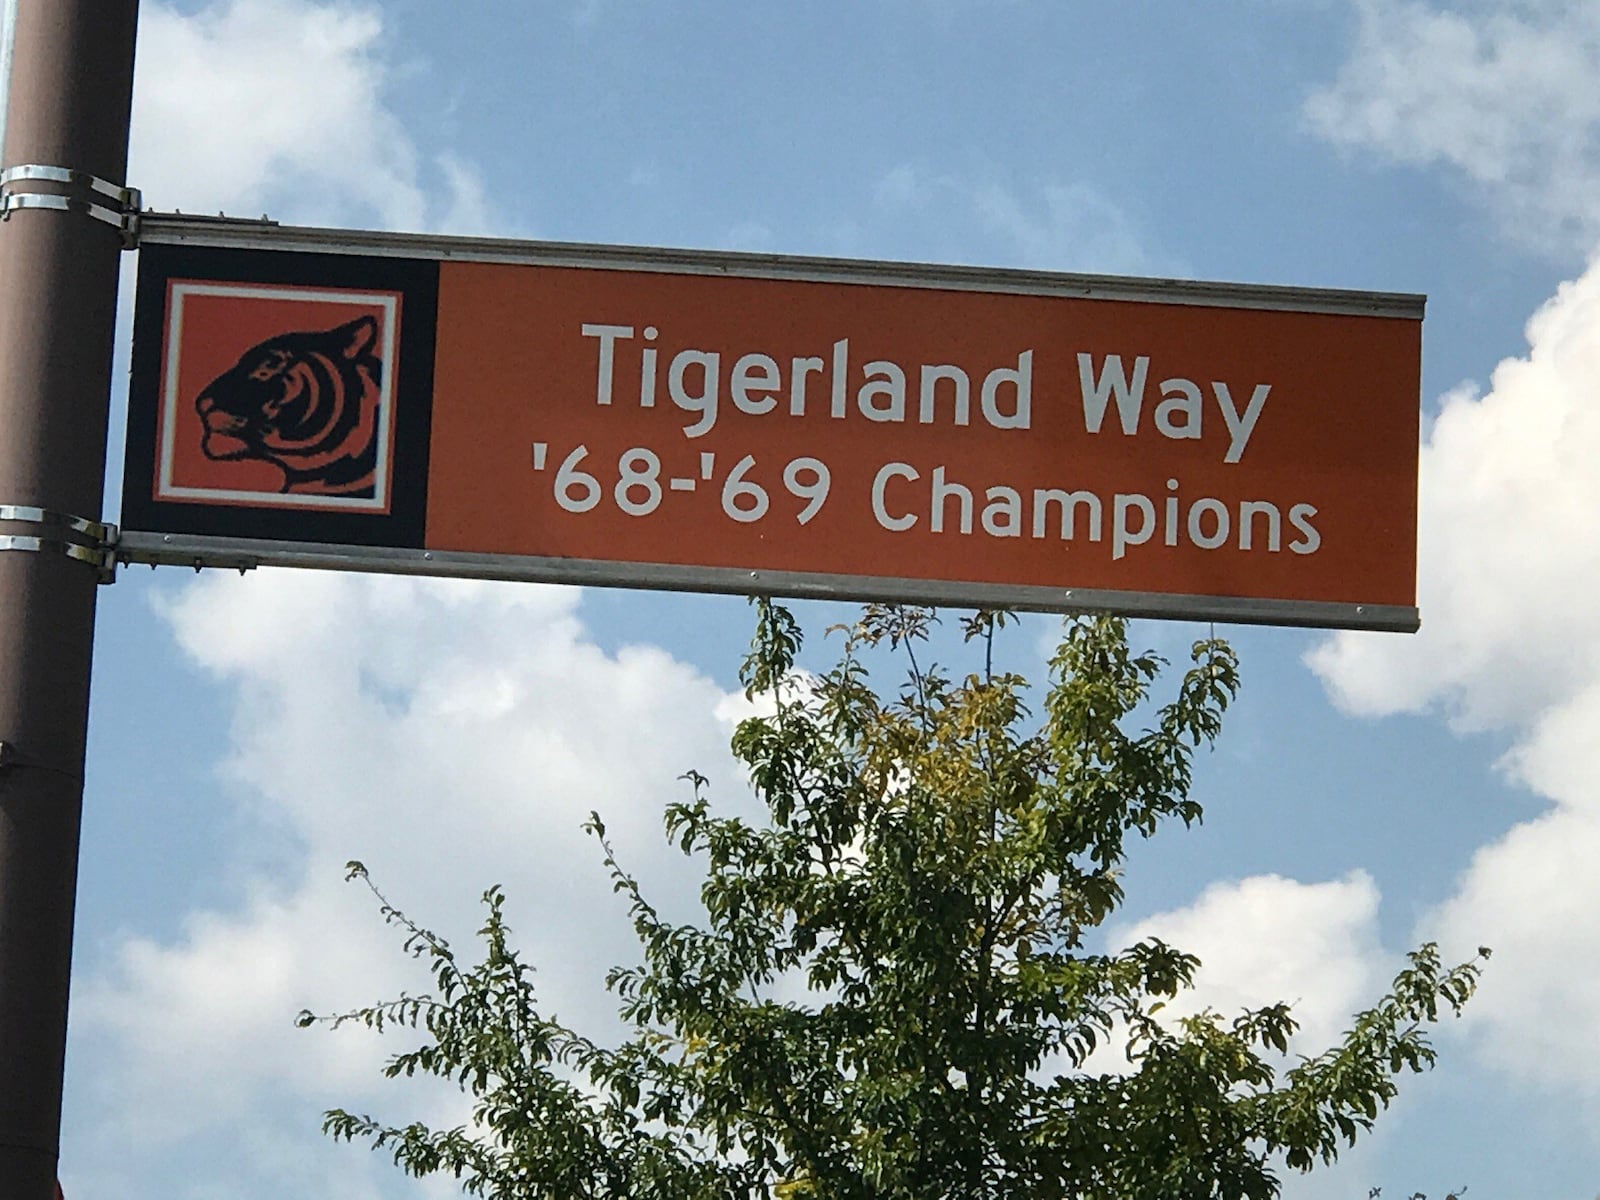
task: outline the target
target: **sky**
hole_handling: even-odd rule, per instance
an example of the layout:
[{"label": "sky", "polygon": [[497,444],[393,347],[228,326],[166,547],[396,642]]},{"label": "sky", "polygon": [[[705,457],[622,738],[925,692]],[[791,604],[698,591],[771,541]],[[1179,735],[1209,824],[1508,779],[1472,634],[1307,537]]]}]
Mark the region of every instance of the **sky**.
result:
[{"label": "sky", "polygon": [[[1195,779],[1206,822],[1134,846],[1108,947],[1156,934],[1202,957],[1199,1000],[1217,1007],[1294,1000],[1306,1053],[1322,1048],[1426,939],[1458,959],[1487,944],[1495,955],[1466,1017],[1437,1031],[1440,1060],[1333,1169],[1286,1178],[1291,1200],[1410,1195],[1588,1200],[1600,1191],[1600,424],[1600,8],[1585,0],[1156,0],[1133,4],[1021,0],[815,0],[807,5],[646,0],[145,1],[141,18],[130,179],[152,207],[353,227],[922,261],[1425,293],[1418,635],[1220,627],[1241,651],[1245,690]],[[667,902],[688,907],[696,875],[659,837],[659,812],[694,768],[733,806],[744,791],[725,747],[743,707],[734,674],[751,625],[742,599],[262,570],[244,574],[135,568],[100,595],[61,1172],[71,1200],[265,1200],[297,1195],[382,1200],[455,1195],[317,1132],[327,1106],[453,1122],[461,1106],[450,1092],[383,1081],[378,1068],[400,1041],[293,1026],[298,1010],[337,1011],[427,983],[342,864],[359,858],[400,905],[456,942],[470,942],[482,889],[499,882],[548,1006],[584,1028],[611,1028],[600,977],[634,948],[582,817],[601,810],[623,856]],[[1037,616],[1013,630],[1001,653],[1037,675],[1057,625]],[[841,605],[799,604],[811,663],[825,663]],[[1179,658],[1204,626],[1137,622],[1134,638]],[[959,670],[958,638],[936,652]]]}]

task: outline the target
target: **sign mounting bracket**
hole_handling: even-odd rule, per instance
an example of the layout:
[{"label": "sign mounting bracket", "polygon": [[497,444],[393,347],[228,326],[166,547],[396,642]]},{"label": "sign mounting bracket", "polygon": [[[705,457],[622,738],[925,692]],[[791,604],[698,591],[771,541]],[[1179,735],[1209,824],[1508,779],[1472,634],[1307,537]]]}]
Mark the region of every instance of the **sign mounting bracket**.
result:
[{"label": "sign mounting bracket", "polygon": [[0,533],[0,552],[56,553],[91,566],[96,570],[102,583],[112,583],[115,577],[115,547],[118,537],[118,526],[32,506],[0,503],[0,524],[10,523],[31,527],[33,531],[25,533]]},{"label": "sign mounting bracket", "polygon": [[[88,172],[51,165],[23,164],[0,171],[0,220],[8,220],[12,212],[29,208],[81,213],[118,229],[122,236],[124,250],[137,247],[142,198],[140,190],[105,180]],[[40,184],[60,185],[90,196],[39,188]],[[114,207],[101,202],[100,197],[111,201]]]}]

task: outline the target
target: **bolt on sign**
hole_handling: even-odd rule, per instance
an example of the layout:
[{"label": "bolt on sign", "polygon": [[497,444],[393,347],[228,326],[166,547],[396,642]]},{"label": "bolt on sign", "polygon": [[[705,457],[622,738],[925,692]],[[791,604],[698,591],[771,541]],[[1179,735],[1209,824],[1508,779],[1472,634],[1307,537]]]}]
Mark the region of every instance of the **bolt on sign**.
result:
[{"label": "bolt on sign", "polygon": [[242,567],[266,564],[719,591],[1075,610],[1333,627],[1415,630],[1415,552],[1422,298],[1415,296],[782,257],[355,233],[152,216],[142,228],[120,559]]}]

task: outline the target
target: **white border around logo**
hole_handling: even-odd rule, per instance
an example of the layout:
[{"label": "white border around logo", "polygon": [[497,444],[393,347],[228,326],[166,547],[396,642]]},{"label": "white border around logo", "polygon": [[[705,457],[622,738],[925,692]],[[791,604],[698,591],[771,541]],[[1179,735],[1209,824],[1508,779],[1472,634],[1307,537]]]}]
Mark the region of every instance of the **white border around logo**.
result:
[{"label": "white border around logo", "polygon": [[[319,290],[175,281],[171,286],[166,349],[162,389],[156,500],[214,502],[331,510],[387,511],[392,445],[394,362],[397,348],[395,335],[397,298],[394,294]],[[178,392],[184,301],[189,296],[214,296],[309,303],[358,304],[380,308],[383,314],[380,393],[373,497],[348,497],[266,491],[194,487],[174,484],[172,476],[178,405],[183,401]]]}]

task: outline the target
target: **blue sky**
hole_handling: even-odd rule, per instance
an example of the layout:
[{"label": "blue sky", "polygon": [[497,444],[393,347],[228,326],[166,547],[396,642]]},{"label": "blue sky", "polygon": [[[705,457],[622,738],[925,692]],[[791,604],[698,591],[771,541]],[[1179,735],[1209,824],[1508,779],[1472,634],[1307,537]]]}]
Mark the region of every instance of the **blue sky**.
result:
[{"label": "blue sky", "polygon": [[[1243,0],[1217,5],[999,0],[821,0],[807,5],[603,0],[345,3],[311,0],[144,4],[131,180],[153,206],[341,225],[1425,292],[1420,632],[1415,637],[1237,629],[1246,689],[1197,783],[1206,825],[1141,845],[1127,866],[1129,904],[1111,937],[1159,933],[1203,957],[1203,1003],[1296,1000],[1314,1052],[1424,938],[1497,952],[1467,1019],[1440,1032],[1438,1071],[1408,1084],[1376,1134],[1332,1170],[1287,1182],[1294,1200],[1423,1193],[1589,1200],[1600,1186],[1600,625],[1600,267],[1600,9],[1581,0]],[[415,914],[466,941],[482,888],[499,881],[554,1008],[604,1029],[603,968],[631,957],[627,931],[578,822],[599,807],[628,858],[666,894],[688,895],[694,875],[659,845],[657,812],[692,766],[731,801],[740,790],[726,755],[748,613],[739,599],[258,572],[247,576],[135,569],[101,596],[61,1175],[71,1199],[247,1200],[321,1194],[359,1200],[451,1195],[316,1132],[327,1105],[451,1121],[453,1097],[381,1081],[382,1042],[291,1027],[300,1007],[333,1010],[424,983],[339,868],[357,857]],[[1030,618],[1005,648],[1018,667],[1037,672],[1052,623]],[[1174,655],[1203,629],[1141,623],[1136,635]],[[844,609],[801,605],[816,653]]]}]

